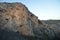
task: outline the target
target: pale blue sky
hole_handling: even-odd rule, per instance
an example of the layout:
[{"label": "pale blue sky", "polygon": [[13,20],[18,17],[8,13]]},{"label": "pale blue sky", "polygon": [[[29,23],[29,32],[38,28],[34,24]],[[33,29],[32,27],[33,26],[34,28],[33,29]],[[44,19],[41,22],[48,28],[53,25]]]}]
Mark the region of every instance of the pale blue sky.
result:
[{"label": "pale blue sky", "polygon": [[42,20],[53,19],[60,19],[60,0],[0,0],[0,2],[20,2],[26,5],[31,12],[37,16],[38,16],[38,18]]}]

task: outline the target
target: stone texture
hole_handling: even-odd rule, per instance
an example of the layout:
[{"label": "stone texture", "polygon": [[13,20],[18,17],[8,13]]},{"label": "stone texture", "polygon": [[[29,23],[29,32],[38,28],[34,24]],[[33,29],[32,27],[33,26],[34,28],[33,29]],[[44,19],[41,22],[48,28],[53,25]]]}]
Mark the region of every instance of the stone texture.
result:
[{"label": "stone texture", "polygon": [[[3,35],[0,35],[0,38],[2,36],[2,40],[3,40],[3,38],[6,38],[4,36],[5,36],[9,34],[9,39],[6,40],[10,40],[10,38],[11,38],[11,40],[15,40],[15,37],[14,36],[12,36],[13,34],[18,33],[17,35],[20,34],[21,35],[27,36],[27,38],[21,36],[19,37],[19,36],[16,36],[16,40],[18,39],[18,40],[21,40],[20,37],[22,38],[22,40],[30,40],[31,39],[31,40],[58,40],[60,38],[60,24],[59,23],[60,23],[60,20],[59,23],[57,24],[56,23],[54,24],[54,23],[51,24],[50,22],[47,21],[47,22],[46,21],[42,21],[38,19],[38,17],[31,13],[26,6],[21,3],[0,3],[0,28],[1,30],[4,30],[4,31],[0,32],[2,34],[2,32],[5,33],[6,35],[3,34]],[[11,33],[12,30],[12,34],[9,34],[9,33]],[[12,38],[11,37],[14,37],[14,39]],[[8,33],[5,33],[5,32],[8,32]],[[5,31],[5,30],[7,30]],[[11,37],[10,36],[11,35]]]}]

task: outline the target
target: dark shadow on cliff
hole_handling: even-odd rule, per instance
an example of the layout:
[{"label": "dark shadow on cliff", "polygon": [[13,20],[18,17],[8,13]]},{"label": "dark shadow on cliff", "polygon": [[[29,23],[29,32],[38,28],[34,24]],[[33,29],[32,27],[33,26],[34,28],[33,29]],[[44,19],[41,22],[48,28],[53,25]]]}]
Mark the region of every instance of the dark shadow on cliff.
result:
[{"label": "dark shadow on cliff", "polygon": [[[26,36],[12,31],[2,30],[0,30],[0,40],[43,40],[44,37],[41,39],[37,37],[30,36]],[[60,38],[55,37],[53,40],[59,40]]]},{"label": "dark shadow on cliff", "polygon": [[38,38],[30,36],[26,36],[12,31],[2,30],[0,30],[0,40],[37,40]]}]

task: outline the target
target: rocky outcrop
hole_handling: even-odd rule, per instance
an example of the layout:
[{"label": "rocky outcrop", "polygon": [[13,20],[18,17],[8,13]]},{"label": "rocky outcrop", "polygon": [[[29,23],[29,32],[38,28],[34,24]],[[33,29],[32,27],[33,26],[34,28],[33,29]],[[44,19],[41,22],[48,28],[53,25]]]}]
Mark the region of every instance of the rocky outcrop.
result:
[{"label": "rocky outcrop", "polygon": [[[55,40],[55,38],[58,38],[56,40],[60,38],[59,36],[60,36],[60,31],[57,30],[60,30],[59,28],[60,28],[60,27],[57,27],[57,26],[52,26],[47,24],[48,24],[39,20],[38,17],[31,13],[26,6],[21,3],[0,3],[0,28],[1,30],[6,30],[7,32],[11,32],[11,31],[15,33],[17,33],[21,35],[27,36],[27,38],[28,38],[28,36],[30,36],[30,38],[26,40],[29,40],[31,38],[31,40],[32,40],[33,37],[34,40],[45,40],[46,39],[46,40]],[[20,38],[18,37],[19,39],[18,40],[20,40]],[[13,35],[13,34],[12,34]],[[21,36],[22,37],[22,36]],[[23,37],[24,38],[24,37]],[[32,38],[31,38],[32,37]],[[23,40],[23,39],[22,40]]]}]

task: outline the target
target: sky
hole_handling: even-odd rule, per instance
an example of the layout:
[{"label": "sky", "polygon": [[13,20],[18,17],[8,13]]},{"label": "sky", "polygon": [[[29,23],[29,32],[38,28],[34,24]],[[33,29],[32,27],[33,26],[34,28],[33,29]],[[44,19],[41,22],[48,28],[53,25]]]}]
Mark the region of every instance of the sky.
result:
[{"label": "sky", "polygon": [[0,0],[0,2],[20,2],[24,4],[24,6],[25,4],[27,8],[28,6],[29,11],[36,15],[36,17],[37,15],[39,19],[42,20],[46,20],[53,19],[60,20],[60,0]]}]

